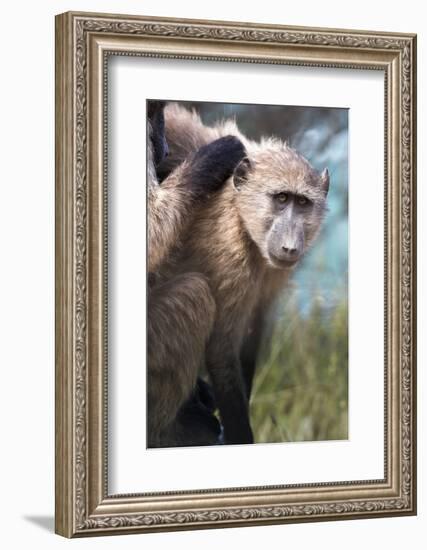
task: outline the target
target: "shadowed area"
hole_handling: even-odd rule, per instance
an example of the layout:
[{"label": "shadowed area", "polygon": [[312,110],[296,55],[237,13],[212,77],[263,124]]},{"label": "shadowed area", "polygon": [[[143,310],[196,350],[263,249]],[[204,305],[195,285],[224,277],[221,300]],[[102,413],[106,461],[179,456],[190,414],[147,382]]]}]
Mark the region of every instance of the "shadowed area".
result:
[{"label": "shadowed area", "polygon": [[53,533],[54,531],[54,517],[52,516],[33,515],[29,515],[27,516],[23,516],[23,519],[43,529]]}]

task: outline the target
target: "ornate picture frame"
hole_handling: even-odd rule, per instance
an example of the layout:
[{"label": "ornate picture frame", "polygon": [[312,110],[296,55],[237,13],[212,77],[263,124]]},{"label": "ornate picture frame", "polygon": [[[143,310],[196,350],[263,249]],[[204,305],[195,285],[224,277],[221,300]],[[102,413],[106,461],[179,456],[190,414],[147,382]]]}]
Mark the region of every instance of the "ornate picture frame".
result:
[{"label": "ornate picture frame", "polygon": [[[416,36],[409,34],[288,27],[229,22],[203,21],[70,12],[56,16],[56,427],[56,533],[68,537],[344,519],[408,515],[416,514],[416,83]],[[375,70],[384,72],[385,251],[385,339],[384,478],[356,481],[189,491],[117,495],[108,493],[106,300],[105,273],[107,259],[105,197],[107,134],[107,62],[110,55],[240,62]]]}]

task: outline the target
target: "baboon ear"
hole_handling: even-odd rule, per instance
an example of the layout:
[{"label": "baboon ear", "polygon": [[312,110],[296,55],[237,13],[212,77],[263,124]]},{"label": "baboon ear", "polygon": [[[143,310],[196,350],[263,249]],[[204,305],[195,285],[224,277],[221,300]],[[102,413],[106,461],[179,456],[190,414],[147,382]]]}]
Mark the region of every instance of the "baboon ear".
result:
[{"label": "baboon ear", "polygon": [[233,174],[233,184],[237,191],[240,191],[241,187],[246,183],[251,166],[250,160],[246,157],[242,159],[236,167]]},{"label": "baboon ear", "polygon": [[329,186],[330,181],[329,172],[327,168],[325,168],[322,172],[320,177],[321,181],[321,185],[323,190],[324,190],[325,196],[328,194]]}]

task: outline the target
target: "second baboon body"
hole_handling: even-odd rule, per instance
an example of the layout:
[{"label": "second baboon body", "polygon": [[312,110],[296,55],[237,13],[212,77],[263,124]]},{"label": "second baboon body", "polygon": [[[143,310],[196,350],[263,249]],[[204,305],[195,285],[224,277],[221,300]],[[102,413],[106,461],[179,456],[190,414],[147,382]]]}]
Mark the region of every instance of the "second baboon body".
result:
[{"label": "second baboon body", "polygon": [[148,343],[147,394],[148,412],[147,433],[148,447],[214,444],[218,438],[219,426],[210,407],[197,398],[202,393],[201,381],[196,385],[200,365],[205,355],[205,346],[212,330],[215,316],[215,304],[206,278],[202,273],[183,271],[167,279],[161,278],[161,267],[166,263],[171,252],[179,243],[192,219],[192,214],[208,195],[215,192],[229,176],[244,154],[244,148],[236,137],[225,137],[199,149],[176,168],[160,185],[157,174],[157,164],[166,154],[167,144],[164,138],[163,102],[151,102],[148,111],[147,183],[148,213],[148,308],[147,331]]},{"label": "second baboon body", "polygon": [[[175,170],[160,187],[157,178],[152,143],[147,147],[148,224],[148,312],[147,335],[148,342],[147,373],[147,442],[149,447],[177,446],[181,444],[215,442],[215,433],[211,434],[206,430],[201,434],[184,424],[179,417],[179,411],[195,387],[200,363],[204,357],[206,343],[212,330],[215,314],[215,304],[205,277],[199,273],[183,273],[164,282],[158,280],[157,272],[184,231],[189,219],[194,202],[187,184],[186,168],[183,164]],[[184,332],[177,333],[177,327],[181,327]],[[149,127],[150,135],[155,132]]]}]

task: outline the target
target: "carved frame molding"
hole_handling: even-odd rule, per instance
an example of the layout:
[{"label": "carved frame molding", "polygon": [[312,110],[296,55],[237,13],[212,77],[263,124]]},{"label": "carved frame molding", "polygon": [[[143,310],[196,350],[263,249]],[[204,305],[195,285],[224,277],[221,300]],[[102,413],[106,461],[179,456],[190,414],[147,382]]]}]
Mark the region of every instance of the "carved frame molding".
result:
[{"label": "carved frame molding", "polygon": [[[56,17],[56,532],[66,537],[136,532],[416,514],[416,322],[416,218],[415,159],[416,71],[416,39],[415,35],[260,25],[244,23],[200,21],[67,12]],[[107,411],[106,396],[105,279],[106,83],[107,59],[109,55],[129,55],[256,63],[294,64],[303,66],[361,68],[384,71],[385,77],[386,294],[385,437],[385,479],[359,482],[311,484],[295,486],[262,487],[125,495],[107,495]]]}]

